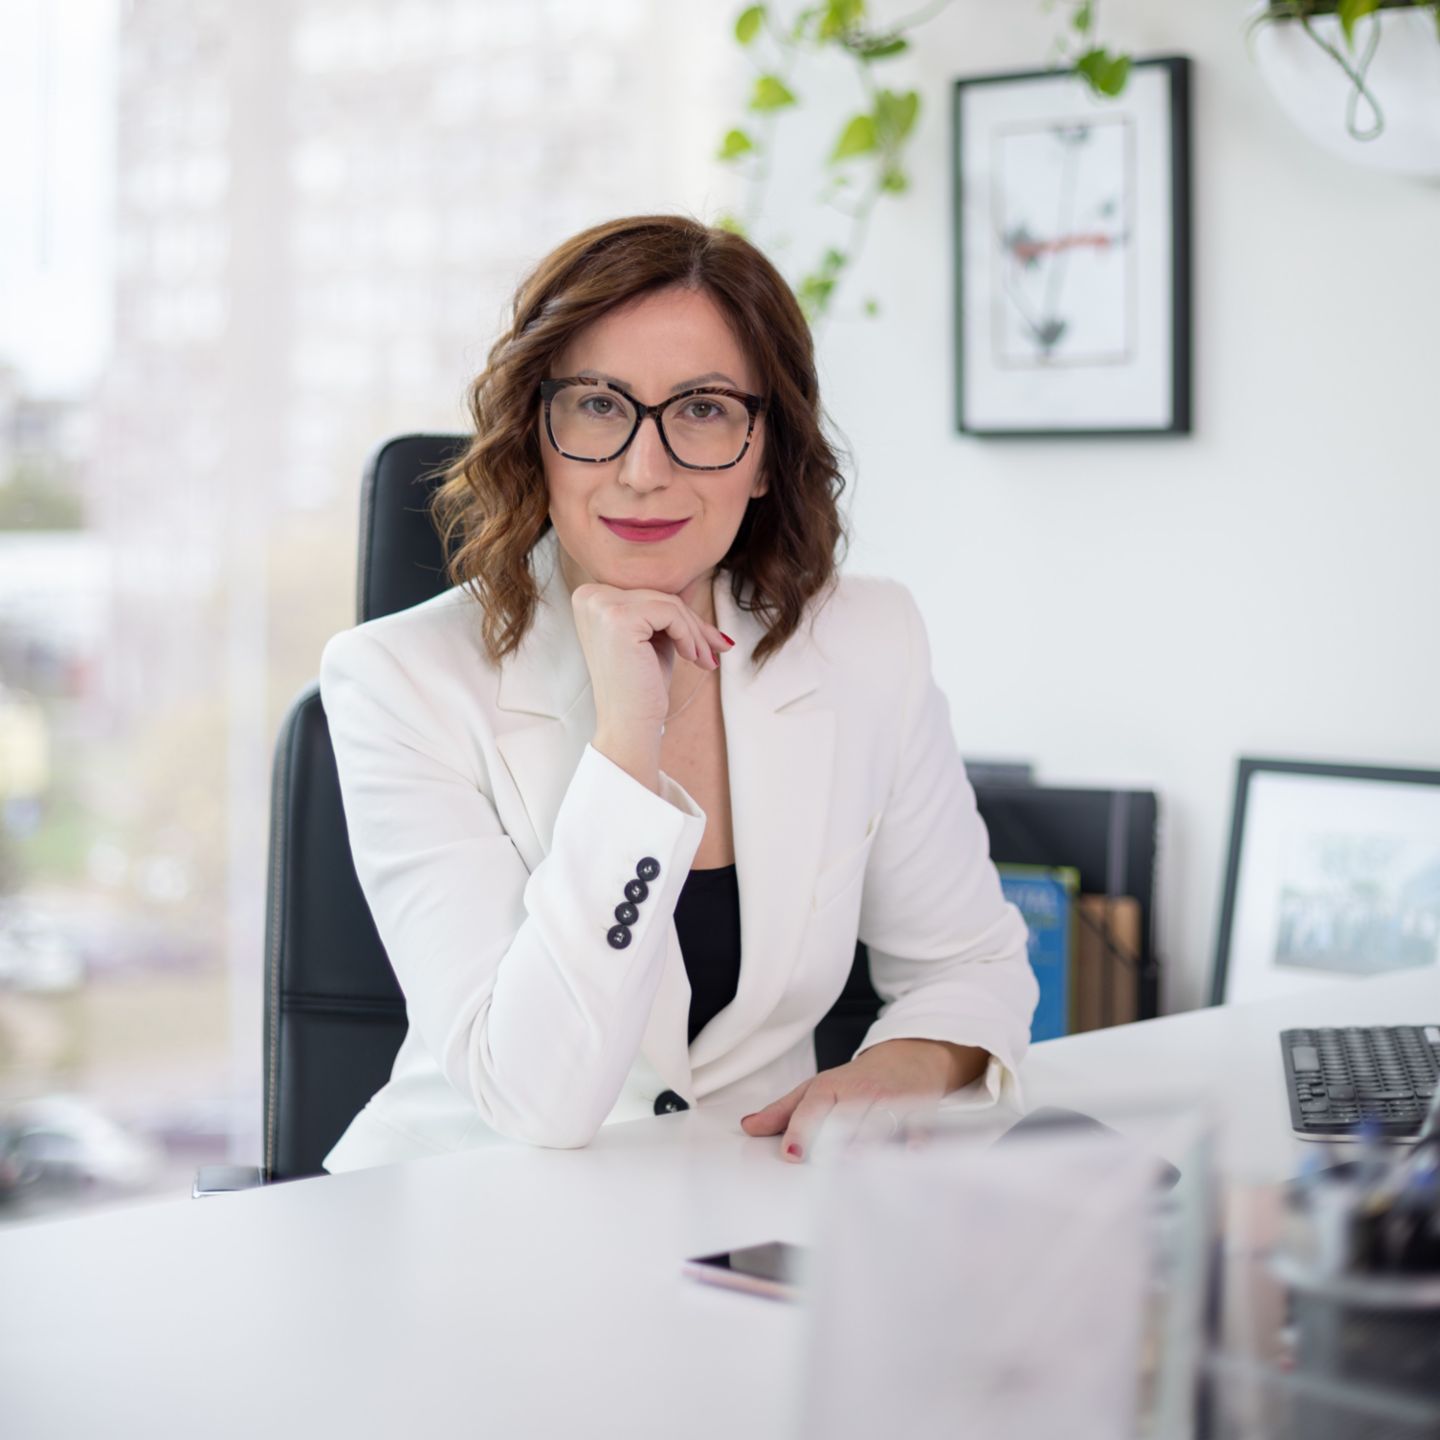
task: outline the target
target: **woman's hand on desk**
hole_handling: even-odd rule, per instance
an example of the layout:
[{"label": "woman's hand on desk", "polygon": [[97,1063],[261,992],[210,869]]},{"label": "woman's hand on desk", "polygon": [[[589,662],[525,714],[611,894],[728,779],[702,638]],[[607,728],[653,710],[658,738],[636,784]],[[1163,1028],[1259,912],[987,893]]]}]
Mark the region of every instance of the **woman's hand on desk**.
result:
[{"label": "woman's hand on desk", "polygon": [[985,1070],[989,1053],[980,1048],[922,1039],[897,1039],[879,1042],[845,1065],[823,1071],[757,1112],[742,1118],[742,1128],[753,1137],[782,1134],[781,1157],[798,1163],[808,1154],[819,1129],[838,1107],[843,1107],[847,1126],[858,1128],[869,1110],[889,1111],[898,1125],[901,1116],[933,1108],[943,1096],[977,1078]]}]

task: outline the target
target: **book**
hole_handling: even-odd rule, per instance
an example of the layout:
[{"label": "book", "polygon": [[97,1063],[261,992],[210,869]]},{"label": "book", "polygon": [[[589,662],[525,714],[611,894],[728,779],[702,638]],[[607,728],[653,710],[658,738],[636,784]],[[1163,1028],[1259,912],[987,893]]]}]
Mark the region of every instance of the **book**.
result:
[{"label": "book", "polygon": [[1005,898],[1016,906],[1027,924],[1027,954],[1041,991],[1031,1026],[1031,1040],[1037,1042],[1069,1033],[1070,983],[1073,911],[1080,884],[1079,871],[1073,867],[1048,867],[1013,864],[997,865]]},{"label": "book", "polygon": [[1141,912],[1138,900],[1130,896],[1112,896],[1085,893],[1075,903],[1070,972],[1070,1034],[1129,1022],[1139,1018],[1138,996],[1141,959]]}]

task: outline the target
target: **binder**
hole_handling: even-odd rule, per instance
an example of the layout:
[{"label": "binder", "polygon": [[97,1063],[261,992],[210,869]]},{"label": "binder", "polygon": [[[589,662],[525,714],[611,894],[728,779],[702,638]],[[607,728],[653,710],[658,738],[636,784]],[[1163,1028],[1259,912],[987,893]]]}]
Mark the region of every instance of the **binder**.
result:
[{"label": "binder", "polygon": [[1027,954],[1041,989],[1031,1028],[1031,1042],[1060,1037],[1070,1030],[1071,988],[1072,909],[1080,884],[1079,872],[1072,867],[1050,867],[1004,864],[998,866],[1003,893],[1025,919],[1028,933]]}]

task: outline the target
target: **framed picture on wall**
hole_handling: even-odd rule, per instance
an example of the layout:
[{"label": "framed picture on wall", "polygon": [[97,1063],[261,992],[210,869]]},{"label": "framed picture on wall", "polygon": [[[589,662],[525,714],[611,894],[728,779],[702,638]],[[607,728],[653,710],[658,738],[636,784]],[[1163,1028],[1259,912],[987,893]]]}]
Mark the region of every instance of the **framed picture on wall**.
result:
[{"label": "framed picture on wall", "polygon": [[1070,71],[1019,72],[960,79],[954,85],[953,144],[957,421],[961,433],[995,437],[1110,436],[1189,433],[1191,422],[1190,210],[1188,60],[1173,56],[1135,62],[1120,97],[1100,99]]},{"label": "framed picture on wall", "polygon": [[1293,993],[1325,981],[1440,965],[1440,771],[1400,769],[1245,758],[1239,761],[1211,1003],[1262,998]]}]

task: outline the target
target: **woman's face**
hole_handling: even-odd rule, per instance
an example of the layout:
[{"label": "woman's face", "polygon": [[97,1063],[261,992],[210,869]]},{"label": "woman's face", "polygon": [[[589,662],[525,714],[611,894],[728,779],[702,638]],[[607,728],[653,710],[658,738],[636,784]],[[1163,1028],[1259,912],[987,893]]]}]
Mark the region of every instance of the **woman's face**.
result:
[{"label": "woman's face", "polygon": [[[662,443],[652,416],[617,459],[597,464],[559,455],[545,433],[542,402],[537,420],[551,518],[562,550],[562,564],[571,587],[589,580],[622,588],[650,588],[682,596],[690,603],[709,591],[705,581],[730,548],[751,498],[765,493],[761,474],[764,417],[757,418],[748,449],[739,463],[723,470],[692,470],[673,462]],[[551,377],[587,376],[613,381],[643,404],[662,403],[669,395],[701,385],[717,385],[757,395],[757,378],[714,301],[704,292],[672,287],[650,294],[610,312],[575,335],[550,366]],[[600,391],[585,403],[592,425],[619,424],[621,440],[627,427],[616,409],[625,402],[613,392]],[[700,429],[716,412],[695,396],[682,422]],[[624,521],[683,521],[674,531],[625,531]],[[678,449],[681,441],[678,422],[667,432]],[[567,391],[555,396],[556,416]]]}]

